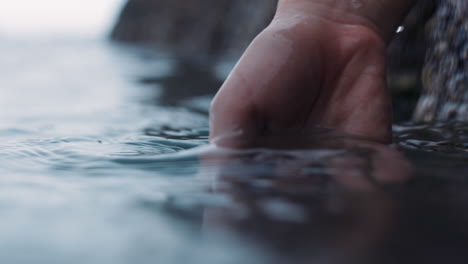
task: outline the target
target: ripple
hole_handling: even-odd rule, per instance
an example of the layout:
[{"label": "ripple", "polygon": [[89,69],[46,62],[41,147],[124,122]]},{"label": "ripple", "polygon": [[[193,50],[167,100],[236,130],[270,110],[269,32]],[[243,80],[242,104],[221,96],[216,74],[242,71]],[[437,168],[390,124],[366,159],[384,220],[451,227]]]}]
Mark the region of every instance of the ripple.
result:
[{"label": "ripple", "polygon": [[179,159],[172,161],[157,161],[161,155],[178,153],[182,151],[194,148],[207,143],[207,133],[190,131],[185,133],[179,129],[177,136],[165,130],[156,135],[125,136],[112,137],[108,138],[94,137],[72,138],[53,138],[49,139],[43,138],[3,142],[0,146],[0,157],[4,166],[13,169],[32,171],[40,169],[51,172],[58,171],[65,171],[69,173],[73,171],[79,171],[83,174],[93,174],[105,171],[118,171],[124,169],[140,170],[161,169],[166,174],[169,162],[173,165],[178,162],[180,166],[174,166],[174,174],[188,168],[193,173],[196,163],[196,158],[192,157],[190,162],[183,166],[183,162]]},{"label": "ripple", "polygon": [[[162,106],[155,103],[167,87],[153,87],[133,81],[144,72],[164,77],[166,73],[160,68],[167,63],[167,58],[152,66],[116,53],[108,53],[103,45],[74,45],[62,48],[24,45],[28,49],[13,45],[7,50],[13,65],[0,64],[4,70],[0,135],[0,207],[2,218],[0,245],[6,255],[0,257],[2,263],[18,263],[18,256],[25,256],[19,263],[209,263],[276,263],[256,259],[263,252],[260,248],[273,242],[294,250],[313,245],[321,245],[328,250],[332,248],[323,237],[338,241],[342,230],[355,231],[347,227],[363,228],[357,243],[352,239],[343,239],[351,244],[362,245],[367,235],[376,235],[376,230],[385,226],[393,215],[391,195],[409,186],[414,192],[408,197],[425,201],[457,199],[467,193],[462,191],[455,195],[453,189],[467,187],[468,123],[401,124],[393,127],[397,149],[362,140],[330,135],[328,130],[316,135],[264,138],[254,147],[246,149],[225,149],[209,145],[208,112],[211,96],[184,98],[179,107]],[[417,218],[417,224],[430,222],[435,214],[427,214],[432,217]],[[220,228],[221,239],[205,239]],[[32,60],[38,53],[48,60]],[[455,215],[459,217],[465,206],[461,206]],[[419,212],[425,208],[415,207],[411,212]],[[434,210],[439,218],[445,215]]]},{"label": "ripple", "polygon": [[404,148],[417,150],[421,151],[451,154],[462,154],[468,152],[468,123],[460,122],[451,122],[447,123],[415,124],[394,125],[394,137],[396,144]]}]

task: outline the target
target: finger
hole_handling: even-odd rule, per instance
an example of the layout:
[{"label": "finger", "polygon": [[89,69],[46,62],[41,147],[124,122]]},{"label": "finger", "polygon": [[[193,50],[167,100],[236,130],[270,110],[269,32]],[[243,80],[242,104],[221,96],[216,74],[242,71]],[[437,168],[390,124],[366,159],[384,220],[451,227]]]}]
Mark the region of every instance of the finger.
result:
[{"label": "finger", "polygon": [[310,49],[310,45],[305,44],[303,40],[298,40],[296,35],[273,28],[265,30],[251,44],[232,72],[215,98],[211,111],[211,138],[216,137],[222,134],[240,130],[247,136],[259,135],[266,130],[284,130],[297,125],[302,125],[306,120],[318,89],[311,89],[309,80],[320,75],[316,73],[320,68],[320,63],[310,59],[311,55],[304,51]]}]

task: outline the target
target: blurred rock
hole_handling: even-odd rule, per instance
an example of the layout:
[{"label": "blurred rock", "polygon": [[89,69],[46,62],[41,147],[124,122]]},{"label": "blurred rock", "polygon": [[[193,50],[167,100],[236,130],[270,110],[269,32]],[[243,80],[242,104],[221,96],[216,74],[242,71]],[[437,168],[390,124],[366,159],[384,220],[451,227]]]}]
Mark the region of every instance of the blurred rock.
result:
[{"label": "blurred rock", "polygon": [[434,13],[436,6],[436,0],[419,0],[400,27],[399,31],[389,46],[388,51],[389,55],[388,80],[388,84],[393,96],[394,120],[400,122],[410,120],[412,116],[422,89],[421,74],[427,48],[426,33],[425,26],[427,22]]},{"label": "blurred rock", "polygon": [[427,28],[428,34],[429,48],[422,76],[424,91],[422,96],[419,101],[414,117],[415,121],[445,121],[449,120],[468,121],[468,20],[467,16],[468,12],[468,5],[466,0],[445,0],[440,2],[440,6]]},{"label": "blurred rock", "polygon": [[275,12],[277,0],[149,0],[129,0],[123,9],[111,36],[114,40],[126,43],[137,44],[167,49],[181,55],[194,55],[207,54],[211,55],[226,54],[239,55],[256,35],[269,24]]}]

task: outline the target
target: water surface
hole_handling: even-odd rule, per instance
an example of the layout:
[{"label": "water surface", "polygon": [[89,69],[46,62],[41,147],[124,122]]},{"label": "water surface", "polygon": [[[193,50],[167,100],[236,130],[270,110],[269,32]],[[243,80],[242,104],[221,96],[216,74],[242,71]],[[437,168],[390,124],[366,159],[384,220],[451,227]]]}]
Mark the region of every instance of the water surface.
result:
[{"label": "water surface", "polygon": [[322,131],[312,136],[273,138],[265,138],[247,150],[229,150],[208,146],[208,108],[215,89],[226,71],[223,64],[213,68],[202,64],[195,64],[160,53],[117,46],[94,40],[61,40],[17,39],[0,41],[0,108],[0,262],[5,263],[341,263],[438,263],[442,260],[457,263],[468,259],[464,249],[468,239],[468,196],[468,124],[459,123],[437,124],[404,124],[395,126],[395,145],[388,146]]}]

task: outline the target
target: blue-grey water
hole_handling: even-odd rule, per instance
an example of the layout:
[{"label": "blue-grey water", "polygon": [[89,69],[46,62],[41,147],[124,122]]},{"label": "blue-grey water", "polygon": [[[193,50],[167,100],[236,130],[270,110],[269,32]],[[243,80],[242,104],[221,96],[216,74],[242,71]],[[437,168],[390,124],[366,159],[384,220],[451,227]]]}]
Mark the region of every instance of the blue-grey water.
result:
[{"label": "blue-grey water", "polygon": [[[198,167],[196,155],[159,160],[166,154],[175,154],[207,143],[208,129],[206,114],[199,114],[181,107],[161,107],[155,103],[160,92],[158,87],[141,85],[137,80],[145,76],[169,75],[174,61],[161,55],[155,61],[142,59],[143,53],[97,41],[85,40],[20,40],[0,40],[0,109],[0,212],[1,218],[0,237],[1,263],[141,263],[182,263],[203,257],[206,246],[199,243],[193,230],[189,230],[182,222],[165,211],[171,197],[184,197],[190,201],[182,206],[192,207],[190,196],[199,196],[207,180],[195,177]],[[209,98],[197,98],[204,108],[208,107]],[[162,131],[166,133],[159,135],[148,135],[147,131]],[[189,136],[190,140],[183,140],[183,135]]]},{"label": "blue-grey water", "polygon": [[468,125],[461,123],[437,124],[406,124],[395,126],[395,144],[391,147],[321,131],[311,137],[267,138],[248,150],[236,151],[208,146],[208,108],[215,89],[229,68],[229,64],[211,67],[190,63],[163,53],[114,45],[98,40],[40,39],[0,40],[0,263],[214,263],[402,263],[445,260],[467,260],[462,246],[468,241],[467,215],[468,197]]}]

